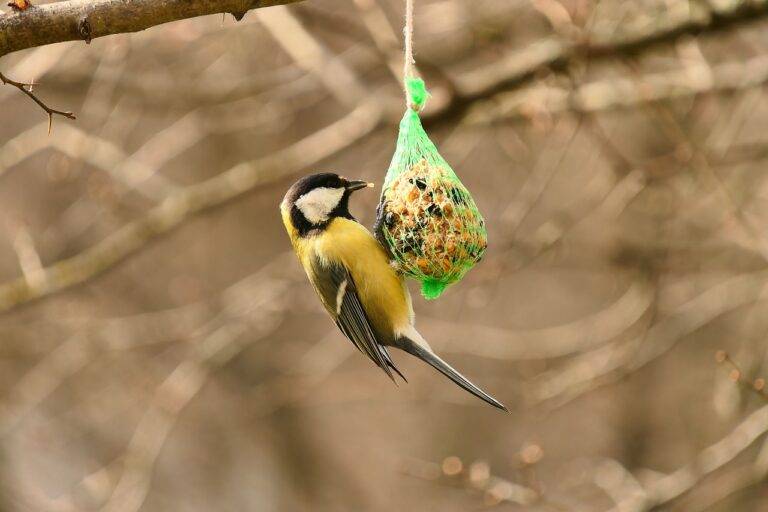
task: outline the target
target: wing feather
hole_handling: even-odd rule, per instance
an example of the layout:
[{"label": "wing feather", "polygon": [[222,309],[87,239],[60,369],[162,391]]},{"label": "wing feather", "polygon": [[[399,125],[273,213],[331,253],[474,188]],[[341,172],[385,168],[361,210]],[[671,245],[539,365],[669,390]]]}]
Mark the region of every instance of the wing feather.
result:
[{"label": "wing feather", "polygon": [[343,264],[322,262],[314,256],[311,261],[313,276],[313,283],[325,307],[335,320],[337,325],[342,332],[355,346],[359,350],[368,357],[388,375],[393,380],[392,370],[405,379],[392,360],[386,348],[379,342],[359,297],[355,283],[349,271]]}]

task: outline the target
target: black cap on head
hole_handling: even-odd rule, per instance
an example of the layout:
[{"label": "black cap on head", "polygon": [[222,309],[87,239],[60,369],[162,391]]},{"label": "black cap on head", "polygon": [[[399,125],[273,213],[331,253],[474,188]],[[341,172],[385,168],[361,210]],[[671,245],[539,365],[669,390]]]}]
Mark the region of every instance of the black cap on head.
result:
[{"label": "black cap on head", "polygon": [[318,173],[303,177],[294,183],[287,192],[284,201],[288,204],[293,205],[297,199],[308,192],[317,188],[345,188],[348,181],[334,173]]},{"label": "black cap on head", "polygon": [[[284,198],[282,207],[290,210],[291,219],[294,226],[302,236],[314,230],[323,229],[328,225],[333,218],[340,217],[354,220],[348,209],[348,200],[352,192],[373,185],[363,181],[352,181],[333,173],[318,173],[301,178],[289,189]],[[338,194],[332,192],[338,190]],[[315,190],[319,191],[313,194]]]}]

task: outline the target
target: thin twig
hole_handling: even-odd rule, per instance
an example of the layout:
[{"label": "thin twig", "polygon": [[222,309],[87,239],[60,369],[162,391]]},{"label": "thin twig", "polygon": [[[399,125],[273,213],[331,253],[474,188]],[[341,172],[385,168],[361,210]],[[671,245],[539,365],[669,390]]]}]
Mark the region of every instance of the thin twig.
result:
[{"label": "thin twig", "polygon": [[5,85],[10,85],[17,88],[34,101],[41,108],[45,111],[48,117],[48,133],[50,134],[52,127],[53,115],[59,115],[73,120],[77,118],[74,113],[70,111],[64,111],[55,109],[49,106],[37,97],[33,90],[35,83],[26,83],[13,80],[0,73],[0,81]]}]

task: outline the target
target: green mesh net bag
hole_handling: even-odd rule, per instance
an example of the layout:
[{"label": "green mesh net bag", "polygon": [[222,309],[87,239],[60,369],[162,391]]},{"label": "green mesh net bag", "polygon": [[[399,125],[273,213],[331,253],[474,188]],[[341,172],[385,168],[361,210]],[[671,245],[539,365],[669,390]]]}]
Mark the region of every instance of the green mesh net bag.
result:
[{"label": "green mesh net bag", "polygon": [[393,264],[400,273],[422,282],[422,295],[428,299],[436,299],[451,284],[459,280],[483,257],[487,244],[487,234],[484,221],[471,195],[428,137],[422,126],[418,112],[423,107],[428,95],[423,80],[409,77],[406,82],[410,103],[400,123],[396,149],[386,175],[378,208],[375,230],[378,239],[389,252]]}]

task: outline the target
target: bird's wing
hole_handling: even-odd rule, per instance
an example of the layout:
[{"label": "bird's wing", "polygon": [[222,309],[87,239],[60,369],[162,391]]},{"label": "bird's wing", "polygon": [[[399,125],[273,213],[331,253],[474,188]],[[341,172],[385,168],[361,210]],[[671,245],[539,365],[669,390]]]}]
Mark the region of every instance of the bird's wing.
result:
[{"label": "bird's wing", "polygon": [[392,360],[387,350],[378,340],[359,297],[355,283],[349,271],[343,264],[323,262],[316,257],[312,257],[311,262],[313,274],[313,284],[326,308],[334,319],[337,325],[346,337],[350,339],[359,350],[366,355],[393,380],[392,370],[405,379]]}]

